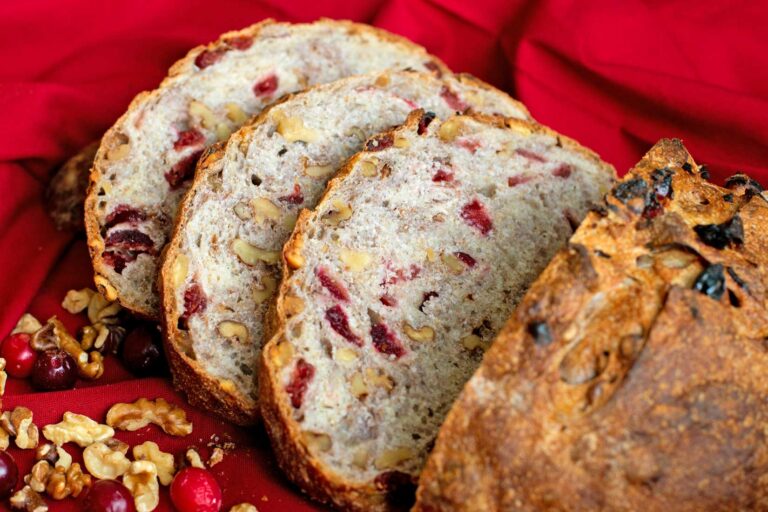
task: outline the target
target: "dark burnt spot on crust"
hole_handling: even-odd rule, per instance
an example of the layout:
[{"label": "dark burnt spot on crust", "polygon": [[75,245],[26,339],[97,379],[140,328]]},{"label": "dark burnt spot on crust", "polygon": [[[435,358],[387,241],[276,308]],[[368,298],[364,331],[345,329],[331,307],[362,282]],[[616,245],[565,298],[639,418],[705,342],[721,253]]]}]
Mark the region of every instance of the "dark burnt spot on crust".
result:
[{"label": "dark burnt spot on crust", "polygon": [[692,174],[692,165],[688,162],[686,162],[682,164],[681,168],[685,171],[690,174]]},{"label": "dark burnt spot on crust", "polygon": [[614,197],[625,204],[631,200],[640,197],[645,197],[648,190],[648,184],[641,178],[635,178],[624,182],[623,182],[616,186],[613,192]]},{"label": "dark burnt spot on crust", "polygon": [[725,202],[732,203],[733,203],[734,199],[734,197],[732,193],[727,193],[722,196],[722,198]]},{"label": "dark burnt spot on crust", "polygon": [[732,267],[727,267],[726,270],[729,275],[734,281],[738,286],[747,291],[749,288],[747,284],[737,273]]},{"label": "dark burnt spot on crust", "polygon": [[701,178],[705,180],[709,180],[710,178],[710,173],[707,165],[703,164],[699,166],[699,173]]},{"label": "dark burnt spot on crust", "polygon": [[548,346],[553,340],[549,327],[545,321],[535,321],[529,323],[527,327],[527,332],[534,338],[534,343],[538,346]]},{"label": "dark burnt spot on crust", "polygon": [[725,180],[725,187],[730,190],[739,191],[748,199],[755,195],[757,195],[764,191],[764,188],[758,182],[747,175],[742,173],[738,173]]},{"label": "dark burnt spot on crust", "polygon": [[611,255],[605,252],[600,249],[595,249],[593,252],[598,256],[602,258],[609,259],[611,258]]},{"label": "dark burnt spot on crust", "polygon": [[725,291],[725,281],[722,264],[713,264],[706,268],[697,278],[694,283],[693,288],[703,294],[717,300],[721,298]]},{"label": "dark burnt spot on crust", "polygon": [[741,246],[744,242],[744,236],[743,225],[740,217],[737,213],[729,220],[720,224],[712,224],[698,225],[693,228],[701,241],[710,246],[718,249],[722,249],[729,245]]}]

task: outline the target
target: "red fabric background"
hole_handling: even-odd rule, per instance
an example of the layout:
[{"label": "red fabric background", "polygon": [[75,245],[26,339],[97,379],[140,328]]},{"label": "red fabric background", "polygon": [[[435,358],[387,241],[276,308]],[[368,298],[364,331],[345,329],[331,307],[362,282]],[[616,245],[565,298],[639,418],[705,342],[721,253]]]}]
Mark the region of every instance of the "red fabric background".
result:
[{"label": "red fabric background", "polygon": [[[0,3],[0,337],[7,333],[26,310],[44,319],[56,313],[73,327],[79,320],[63,311],[59,304],[67,289],[91,285],[84,241],[55,231],[45,212],[41,197],[49,173],[54,167],[110,126],[138,91],[155,87],[170,65],[191,47],[213,39],[225,30],[243,27],[269,16],[288,21],[310,21],[323,16],[365,21],[406,36],[425,46],[456,70],[470,72],[504,88],[525,102],[538,120],[592,147],[623,174],[659,137],[682,137],[698,162],[710,163],[715,181],[742,169],[768,185],[768,36],[768,3],[755,1],[595,0],[588,2],[573,0],[391,0],[256,2],[246,0],[121,2],[29,0]],[[192,443],[204,446],[212,433],[232,436],[241,448],[213,470],[225,493],[225,509],[241,501],[252,501],[261,511],[306,509],[306,503],[279,475],[261,431],[245,432],[188,408],[196,427],[190,439],[171,439],[152,427],[120,438],[132,443],[147,437],[158,441],[163,449],[179,452]],[[72,410],[101,419],[108,406],[118,400],[163,396],[179,404],[184,402],[163,379],[135,379],[110,358],[107,375],[93,387],[58,393],[31,393],[25,382],[10,382],[4,407],[23,404],[33,409],[38,425],[58,421],[63,411]],[[30,457],[14,450],[23,472],[28,471]],[[53,510],[76,510],[76,502],[67,499]],[[170,509],[166,494],[161,509]]]}]

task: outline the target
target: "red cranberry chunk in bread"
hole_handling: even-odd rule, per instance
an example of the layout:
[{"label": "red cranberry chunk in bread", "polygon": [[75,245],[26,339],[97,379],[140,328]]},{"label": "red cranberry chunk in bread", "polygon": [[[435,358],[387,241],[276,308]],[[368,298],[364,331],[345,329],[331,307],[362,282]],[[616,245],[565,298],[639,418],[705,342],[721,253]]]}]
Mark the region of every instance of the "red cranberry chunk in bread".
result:
[{"label": "red cranberry chunk in bread", "polygon": [[[174,379],[195,403],[239,423],[254,422],[258,415],[254,370],[264,339],[264,317],[275,292],[280,269],[280,251],[290,235],[300,209],[314,207],[337,168],[364,145],[366,137],[402,123],[415,105],[448,117],[454,110],[440,94],[446,88],[474,110],[525,118],[529,117],[524,107],[504,93],[469,77],[445,75],[442,79],[415,70],[366,74],[316,86],[282,102],[231,136],[228,142],[205,157],[197,169],[197,177],[180,208],[175,232],[167,248],[167,256],[161,272],[164,323],[167,327],[166,346]],[[354,345],[362,342],[362,333],[351,332],[341,305],[349,300],[344,274],[330,268],[318,267],[315,273],[324,294],[340,303],[324,312],[338,334]],[[186,293],[195,282],[206,295],[209,306],[197,316],[187,316]],[[391,269],[390,281],[414,278],[420,267]],[[379,328],[382,349],[398,353],[396,346]],[[347,212],[342,204],[328,218],[342,220]],[[352,252],[346,255],[351,267],[361,264]],[[424,129],[433,117],[425,116],[421,122]]]},{"label": "red cranberry chunk in bread", "polygon": [[[381,70],[410,68],[425,71],[447,72],[444,66],[419,46],[375,28],[343,21],[322,20],[311,24],[291,24],[266,21],[240,31],[225,34],[216,42],[194,49],[170,69],[168,76],[156,90],[138,95],[127,111],[105,135],[95,160],[85,209],[87,234],[98,286],[125,307],[143,316],[160,319],[159,297],[154,285],[160,254],[170,236],[178,205],[193,178],[197,161],[205,149],[216,141],[225,139],[255,114],[280,97],[319,83],[327,83],[346,76]],[[115,227],[106,226],[106,220],[123,203],[143,212],[145,217],[134,229],[152,239],[152,247],[141,251],[110,248],[107,241]],[[284,199],[290,204],[301,203],[302,191],[290,189]]]},{"label": "red cranberry chunk in bread", "polygon": [[[260,395],[264,421],[283,470],[311,496],[345,509],[388,511],[410,495],[443,418],[512,309],[537,274],[573,232],[562,211],[567,208],[580,219],[613,183],[613,169],[580,145],[545,128],[524,121],[471,114],[434,120],[424,129],[422,113],[417,111],[399,128],[371,138],[364,151],[352,157],[332,182],[315,210],[301,215],[283,254],[287,266],[275,309],[275,335],[263,349],[260,371]],[[293,379],[299,364],[314,367],[299,404],[292,398]],[[343,311],[346,327],[359,341],[352,344],[329,320],[325,312],[336,307]],[[328,293],[317,271],[321,269],[346,289],[348,300]],[[563,163],[573,169],[567,180],[552,174]],[[509,176],[523,174],[529,180],[514,187],[507,186]],[[449,170],[452,181],[434,181],[438,169]],[[518,148],[543,156],[544,162],[523,157]]]},{"label": "red cranberry chunk in bread", "polygon": [[[708,183],[679,140],[661,140],[611,192],[603,206],[588,214],[566,247],[559,252],[530,289],[449,412],[420,480],[415,511],[591,510],[614,511],[681,511],[768,510],[765,482],[768,478],[768,450],[764,431],[768,421],[768,352],[765,345],[768,338],[768,204],[753,180],[735,178],[732,191]],[[314,399],[310,384],[303,407]],[[322,379],[322,367],[318,363],[317,381]]]}]

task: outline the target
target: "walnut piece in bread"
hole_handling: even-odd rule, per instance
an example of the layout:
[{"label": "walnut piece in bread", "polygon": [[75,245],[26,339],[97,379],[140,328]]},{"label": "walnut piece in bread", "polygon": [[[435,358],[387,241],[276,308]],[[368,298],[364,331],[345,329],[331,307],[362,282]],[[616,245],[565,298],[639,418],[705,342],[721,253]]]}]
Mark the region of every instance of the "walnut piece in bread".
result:
[{"label": "walnut piece in bread", "polygon": [[442,428],[421,478],[415,511],[525,510],[682,511],[768,510],[768,446],[765,427],[768,423],[768,349],[768,204],[757,183],[742,176],[728,181],[725,189],[709,183],[679,140],[661,140],[613,190],[602,207],[592,211],[531,288],[455,403]]}]

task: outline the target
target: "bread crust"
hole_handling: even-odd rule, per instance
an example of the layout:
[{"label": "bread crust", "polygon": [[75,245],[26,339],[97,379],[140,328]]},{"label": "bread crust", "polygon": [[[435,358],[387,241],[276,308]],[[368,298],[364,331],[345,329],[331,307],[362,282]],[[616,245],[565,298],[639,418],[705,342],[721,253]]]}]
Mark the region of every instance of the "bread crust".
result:
[{"label": "bread crust", "polygon": [[[136,303],[120,293],[118,287],[110,281],[110,267],[104,260],[102,255],[105,249],[105,243],[102,237],[96,208],[99,200],[97,193],[102,179],[109,169],[108,152],[121,144],[119,130],[132,113],[159,96],[178,79],[195,69],[195,60],[202,52],[225,46],[226,40],[241,37],[257,38],[260,32],[269,26],[276,25],[296,26],[268,19],[244,29],[225,33],[215,42],[193,48],[185,56],[170,67],[168,75],[155,90],[141,92],[132,101],[127,110],[103,136],[92,167],[85,204],[85,226],[89,250],[94,270],[94,280],[99,291],[110,299],[119,301],[123,307],[144,318],[160,321],[160,311],[152,311],[140,304]],[[349,34],[370,33],[380,40],[400,46],[410,51],[422,53],[434,64],[435,71],[438,75],[450,72],[446,65],[421,47],[402,37],[374,27],[345,20],[334,20],[323,18],[315,22],[302,26],[321,25],[345,27]]]},{"label": "bread crust", "polygon": [[605,207],[590,213],[573,236],[569,246],[558,253],[521,302],[448,415],[421,478],[415,511],[469,510],[682,511],[768,510],[768,447],[762,427],[768,420],[765,340],[768,335],[767,201],[756,184],[740,177],[730,191],[707,183],[680,140],[661,140],[609,195]]},{"label": "bread crust", "polygon": [[[289,254],[299,252],[312,212],[305,210],[299,216],[293,233],[283,250],[283,275],[276,301],[268,314],[266,337],[267,341],[261,353],[258,375],[259,379],[259,402],[265,427],[273,446],[279,466],[301,489],[314,499],[347,510],[363,511],[367,510],[380,511],[394,510],[400,508],[388,500],[387,492],[368,483],[351,482],[340,476],[311,454],[304,443],[297,422],[293,420],[293,412],[283,390],[277,382],[280,356],[280,345],[285,339],[283,334],[285,325],[291,314],[290,308],[283,299],[288,291],[288,281],[293,271]],[[601,161],[597,155],[574,141],[538,124],[500,116],[469,114],[470,118],[494,126],[531,133],[544,133],[557,137],[561,144],[579,152],[611,176],[615,176],[613,168]],[[326,190],[315,211],[320,211],[323,203],[331,192],[337,189],[359,160],[367,157],[369,152],[363,151],[351,157],[328,184]],[[373,137],[377,139],[390,135],[394,140],[397,131],[415,130],[425,115],[421,109],[411,113],[403,125]]]},{"label": "bread crust", "polygon": [[46,200],[49,210],[49,214],[58,230],[65,231],[79,232],[83,230],[84,215],[83,206],[88,184],[88,178],[99,143],[98,141],[94,141],[82,149],[63,164],[52,177],[46,190]]}]

